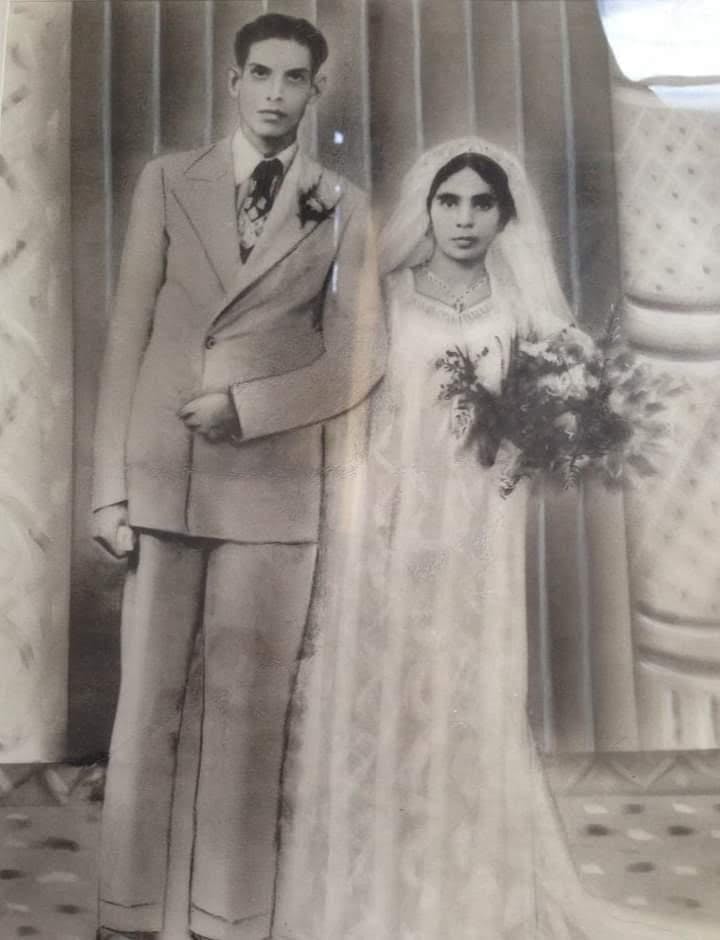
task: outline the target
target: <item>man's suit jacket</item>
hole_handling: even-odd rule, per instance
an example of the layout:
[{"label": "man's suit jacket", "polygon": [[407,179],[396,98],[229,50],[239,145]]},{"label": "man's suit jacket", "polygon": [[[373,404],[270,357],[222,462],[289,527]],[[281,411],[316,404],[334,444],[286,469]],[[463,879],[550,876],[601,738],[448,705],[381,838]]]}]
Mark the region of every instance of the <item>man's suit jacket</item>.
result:
[{"label": "man's suit jacket", "polygon": [[[102,373],[95,439],[94,509],[128,499],[131,525],[181,534],[241,541],[304,541],[317,539],[322,485],[323,451],[322,422],[359,404],[383,375],[385,344],[381,299],[365,196],[357,188],[299,152],[289,167],[261,236],[245,266],[239,260],[231,144],[226,138],[210,148],[155,159],[144,168],[134,195]],[[188,431],[177,414],[182,405],[200,393],[231,388],[242,427],[242,441],[213,443]]]}]

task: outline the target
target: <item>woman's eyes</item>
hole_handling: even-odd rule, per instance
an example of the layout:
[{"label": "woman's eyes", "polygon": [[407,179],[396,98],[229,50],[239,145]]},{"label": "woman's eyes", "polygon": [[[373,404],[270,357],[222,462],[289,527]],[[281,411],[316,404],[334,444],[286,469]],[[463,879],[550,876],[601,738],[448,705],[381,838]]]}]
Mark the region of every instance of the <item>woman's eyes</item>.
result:
[{"label": "woman's eyes", "polygon": [[258,78],[266,78],[269,74],[270,70],[264,67],[255,65],[256,66],[251,66],[251,76]]},{"label": "woman's eyes", "polygon": [[488,211],[496,206],[496,200],[494,196],[490,194],[484,194],[474,197],[473,196],[472,204],[474,208],[478,208],[482,210]]},{"label": "woman's eyes", "polygon": [[[484,211],[489,211],[497,205],[497,199],[491,194],[481,194],[471,198],[471,204],[472,208]],[[460,202],[459,197],[453,194],[441,194],[436,197],[439,204],[446,208],[451,208],[459,206]]]}]

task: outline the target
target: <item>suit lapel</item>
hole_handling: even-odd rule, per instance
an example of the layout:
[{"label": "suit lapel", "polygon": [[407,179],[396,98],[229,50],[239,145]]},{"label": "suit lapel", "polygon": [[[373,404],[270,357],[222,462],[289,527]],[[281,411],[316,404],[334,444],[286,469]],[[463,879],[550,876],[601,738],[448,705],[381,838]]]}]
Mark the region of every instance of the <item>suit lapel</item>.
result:
[{"label": "suit lapel", "polygon": [[230,138],[224,138],[216,144],[187,169],[181,186],[176,186],[175,195],[202,245],[224,291],[228,292],[232,287],[240,263],[235,205],[235,189]]},{"label": "suit lapel", "polygon": [[225,309],[296,248],[320,224],[313,220],[301,224],[299,210],[301,193],[308,190],[323,174],[323,168],[300,152],[296,154],[279,191],[262,233],[245,265],[240,263],[239,254],[231,138],[224,138],[207,151],[186,170],[181,183],[175,185],[174,194],[203,247],[224,291],[224,298],[211,310],[211,322],[215,321]]},{"label": "suit lapel", "polygon": [[318,180],[323,171],[321,166],[298,152],[287,173],[261,235],[245,265],[240,265],[237,274],[226,297],[216,310],[212,320],[217,318],[227,306],[248,290],[271,269],[291,253],[318,225],[318,221],[308,221],[301,225],[299,213],[300,195]]}]

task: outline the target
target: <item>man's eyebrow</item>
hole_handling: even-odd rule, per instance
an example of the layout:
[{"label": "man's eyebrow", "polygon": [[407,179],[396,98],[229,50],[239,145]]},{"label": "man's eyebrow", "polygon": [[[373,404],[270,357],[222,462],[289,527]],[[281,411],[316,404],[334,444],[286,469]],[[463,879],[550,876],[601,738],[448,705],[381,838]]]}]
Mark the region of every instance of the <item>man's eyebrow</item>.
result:
[{"label": "man's eyebrow", "polygon": [[306,67],[298,67],[287,70],[285,74],[290,75],[310,75],[310,69]]},{"label": "man's eyebrow", "polygon": [[250,60],[246,63],[248,67],[258,67],[266,69],[271,71],[271,67],[261,62],[254,60]]}]

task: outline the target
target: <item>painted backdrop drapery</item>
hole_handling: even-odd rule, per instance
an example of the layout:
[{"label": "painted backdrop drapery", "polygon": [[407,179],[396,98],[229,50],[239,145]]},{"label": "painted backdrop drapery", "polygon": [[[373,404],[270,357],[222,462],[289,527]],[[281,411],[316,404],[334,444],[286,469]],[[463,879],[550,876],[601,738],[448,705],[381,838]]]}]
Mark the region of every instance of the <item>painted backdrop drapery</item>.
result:
[{"label": "painted backdrop drapery", "polygon": [[71,3],[3,3],[4,62],[0,130],[0,479],[0,763],[59,760],[65,755],[72,446],[72,335],[69,258],[70,222],[69,144]]}]

